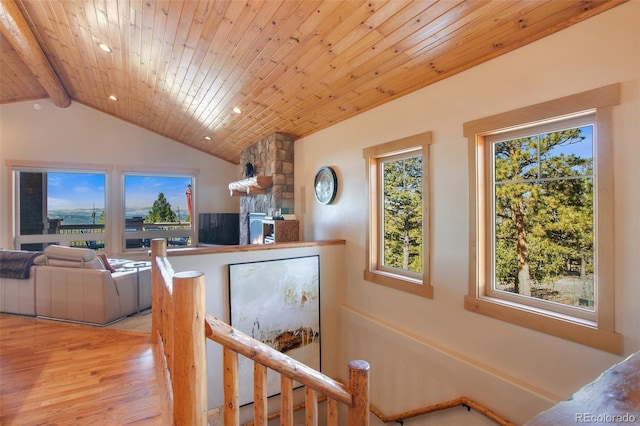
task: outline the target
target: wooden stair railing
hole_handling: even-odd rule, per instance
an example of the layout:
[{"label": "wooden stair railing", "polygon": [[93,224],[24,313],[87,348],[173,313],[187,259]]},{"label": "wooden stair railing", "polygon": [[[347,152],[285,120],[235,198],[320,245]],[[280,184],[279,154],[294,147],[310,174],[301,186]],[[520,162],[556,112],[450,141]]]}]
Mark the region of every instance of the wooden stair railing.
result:
[{"label": "wooden stair railing", "polygon": [[205,322],[204,274],[197,272],[174,273],[167,257],[167,243],[165,239],[153,239],[151,255],[152,265],[152,314],[151,341],[159,345],[164,363],[165,377],[168,385],[167,394],[172,401],[171,414],[174,425],[206,426],[207,421],[206,344],[204,336]]},{"label": "wooden stair railing", "polygon": [[239,426],[238,377],[238,354],[254,360],[254,425],[267,425],[267,390],[266,385],[267,367],[281,373],[281,425],[293,426],[293,382],[297,381],[305,385],[305,402],[306,426],[318,425],[318,400],[327,397],[327,425],[338,425],[338,402],[347,405],[347,424],[351,426],[368,426],[370,405],[369,396],[369,363],[359,360],[349,362],[349,385],[346,386],[250,337],[206,313],[204,292],[205,286],[204,274],[200,272],[174,272],[167,258],[167,244],[165,239],[154,239],[151,244],[152,278],[152,340],[162,348],[169,394],[172,401],[172,416],[174,425],[207,425],[206,337],[223,346],[224,426]]},{"label": "wooden stair railing", "polygon": [[392,415],[384,415],[378,408],[371,404],[370,408],[372,413],[384,423],[389,423],[393,422],[402,424],[404,420],[419,416],[428,414],[458,406],[466,407],[469,411],[473,409],[491,420],[497,424],[503,426],[513,426],[514,424],[485,407],[466,397],[461,397],[455,399],[408,411]]},{"label": "wooden stair railing", "polygon": [[[369,395],[368,377],[369,366],[366,361],[357,360],[349,362],[349,385],[346,386],[250,337],[213,317],[207,315],[207,337],[224,346],[223,359],[225,375],[224,383],[225,403],[225,425],[237,425],[239,420],[238,385],[237,376],[238,354],[254,360],[254,425],[265,425],[268,416],[266,404],[266,369],[269,368],[281,374],[281,425],[293,425],[293,380],[297,381],[305,385],[305,405],[307,425],[316,425],[318,420],[318,394],[326,395],[327,399],[328,415],[328,425],[337,424],[337,402],[344,403],[348,408],[348,425],[368,425]],[[236,419],[231,422],[230,417]]]}]

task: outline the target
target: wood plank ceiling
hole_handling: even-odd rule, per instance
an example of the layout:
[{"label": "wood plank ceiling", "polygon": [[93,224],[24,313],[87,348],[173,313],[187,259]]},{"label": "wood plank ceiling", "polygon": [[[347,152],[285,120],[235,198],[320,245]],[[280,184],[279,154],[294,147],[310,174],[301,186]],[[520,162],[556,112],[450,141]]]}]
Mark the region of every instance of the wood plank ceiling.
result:
[{"label": "wood plank ceiling", "polygon": [[[299,138],[462,71],[621,4],[626,0],[442,0],[438,1],[414,0],[245,0],[217,1],[87,0],[0,0],[0,103],[49,97],[62,108],[68,98],[228,161],[238,164],[241,150],[275,131]],[[109,54],[97,45],[102,42],[113,48]],[[44,53],[44,64],[38,62],[37,49]],[[243,110],[241,114],[233,112],[234,106]]]}]

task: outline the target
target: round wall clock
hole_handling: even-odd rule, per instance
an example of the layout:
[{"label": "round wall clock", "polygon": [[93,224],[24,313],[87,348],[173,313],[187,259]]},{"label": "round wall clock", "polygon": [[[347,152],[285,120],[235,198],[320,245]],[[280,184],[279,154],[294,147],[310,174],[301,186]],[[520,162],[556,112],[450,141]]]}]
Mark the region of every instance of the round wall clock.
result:
[{"label": "round wall clock", "polygon": [[335,171],[330,167],[325,166],[320,168],[316,174],[314,184],[314,193],[318,202],[322,204],[329,204],[333,202],[337,193],[337,177]]}]

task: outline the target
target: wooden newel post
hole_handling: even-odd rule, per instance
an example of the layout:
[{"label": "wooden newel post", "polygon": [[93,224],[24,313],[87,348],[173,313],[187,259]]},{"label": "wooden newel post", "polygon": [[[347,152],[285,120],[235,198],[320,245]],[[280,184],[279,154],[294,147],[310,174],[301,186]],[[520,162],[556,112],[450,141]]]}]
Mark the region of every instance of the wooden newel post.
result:
[{"label": "wooden newel post", "polygon": [[206,371],[205,306],[205,278],[202,272],[189,271],[177,273],[173,276],[173,302],[174,310],[172,331],[174,335],[173,348],[173,370],[172,374],[174,425],[207,426],[207,394]]},{"label": "wooden newel post", "polygon": [[152,265],[151,272],[152,315],[151,336],[151,343],[158,343],[158,333],[161,328],[160,322],[163,314],[163,301],[164,285],[162,277],[156,262],[157,256],[166,257],[167,253],[167,246],[166,239],[163,238],[159,239],[153,239],[151,243],[151,261]]},{"label": "wooden newel post", "polygon": [[348,410],[348,426],[369,426],[369,420],[370,399],[369,392],[369,373],[370,367],[369,363],[363,360],[353,360],[348,363],[349,373],[349,387],[352,397],[353,404]]}]

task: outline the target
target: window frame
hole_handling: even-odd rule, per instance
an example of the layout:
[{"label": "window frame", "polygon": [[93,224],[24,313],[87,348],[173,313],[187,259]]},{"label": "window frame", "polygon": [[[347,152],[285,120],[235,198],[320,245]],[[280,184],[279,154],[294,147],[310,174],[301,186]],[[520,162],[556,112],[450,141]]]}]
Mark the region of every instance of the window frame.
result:
[{"label": "window frame", "polygon": [[[588,110],[561,119],[528,125],[504,132],[489,133],[483,136],[484,141],[487,145],[487,165],[489,189],[488,194],[489,199],[494,200],[496,196],[495,165],[495,154],[493,149],[496,143],[520,138],[524,138],[534,134],[557,132],[565,129],[592,126],[595,130],[597,118],[594,110]],[[488,297],[510,301],[517,304],[522,300],[528,307],[535,307],[552,312],[556,315],[566,315],[595,323],[596,319],[596,307],[590,310],[567,304],[562,304],[515,293],[507,292],[493,288],[495,284],[495,268],[488,270],[486,293]],[[495,201],[491,206],[491,214],[486,214],[487,221],[486,225],[488,237],[493,241],[487,253],[489,257],[487,261],[488,265],[495,265],[496,259],[496,249],[495,244],[496,234],[495,217]],[[565,176],[552,178],[556,181],[588,178],[593,180],[594,207],[598,203],[596,170],[594,166],[590,176]],[[597,250],[597,241],[599,237],[594,231],[594,250]],[[539,177],[535,181],[540,182],[549,178]],[[597,142],[594,134],[594,144],[592,150],[592,155]],[[593,156],[593,164],[595,167],[597,159]],[[595,300],[597,300],[597,294],[594,290]]]},{"label": "window frame", "polygon": [[[97,240],[103,240],[105,244],[103,250],[107,251],[108,238],[110,226],[108,221],[109,217],[107,213],[108,205],[109,181],[109,172],[106,168],[94,167],[76,167],[67,164],[51,163],[16,162],[8,161],[7,164],[10,170],[13,184],[12,209],[14,240],[14,248],[18,250],[25,244],[58,244],[70,246],[74,243],[81,242],[87,243]],[[20,179],[17,175],[21,173],[41,173],[45,174],[56,173],[79,174],[93,174],[103,176],[105,185],[104,194],[104,209],[107,219],[103,228],[103,232],[64,233],[52,234],[46,233],[21,235],[21,223]]]},{"label": "window frame", "polygon": [[[198,223],[197,202],[199,169],[175,168],[170,169],[154,167],[127,167],[99,164],[69,163],[41,161],[29,161],[9,159],[5,160],[7,177],[11,184],[12,191],[8,194],[5,212],[11,217],[11,227],[13,246],[17,248],[24,243],[36,243],[69,245],[73,242],[83,241],[104,240],[104,252],[121,254],[144,251],[147,249],[126,249],[126,238],[137,238],[139,234],[125,234],[124,225],[125,210],[124,175],[129,174],[186,177],[190,178],[192,182],[193,198],[193,216],[191,220],[191,228],[188,232],[192,247],[197,246],[197,231]],[[15,174],[23,171],[44,173],[51,172],[101,174],[105,175],[105,216],[104,233],[62,234],[50,234],[20,235],[20,217],[19,182]],[[147,231],[143,238],[172,238],[184,236],[186,230],[174,231]],[[81,234],[81,238],[76,237]]]},{"label": "window frame", "polygon": [[[431,131],[362,149],[366,167],[366,179],[368,211],[366,227],[366,263],[363,275],[364,280],[427,298],[433,298],[433,288],[430,282],[430,226],[429,201],[430,197],[429,186],[429,146],[432,141]],[[382,236],[381,216],[380,207],[383,196],[383,190],[379,179],[382,161],[404,154],[422,155],[422,274],[382,266],[380,260]]]},{"label": "window frame", "polygon": [[[469,290],[464,299],[464,309],[615,354],[622,354],[622,336],[615,332],[614,321],[615,311],[614,307],[613,244],[613,184],[611,124],[612,107],[620,102],[620,84],[608,86],[465,123],[463,127],[463,132],[468,141],[470,191],[469,189]],[[598,295],[594,321],[496,297],[490,295],[492,251],[490,227],[493,203],[491,199],[492,189],[490,162],[492,153],[487,137],[494,134],[571,116],[590,110],[595,112],[594,181],[595,194],[594,227],[596,238],[595,271],[595,291]]]},{"label": "window frame", "polygon": [[195,229],[197,225],[197,221],[193,216],[196,216],[196,196],[193,197],[193,209],[194,213],[191,219],[190,228],[182,230],[153,230],[127,231],[126,226],[126,180],[127,176],[146,177],[173,178],[186,178],[191,179],[192,190],[195,195],[196,182],[197,174],[193,171],[164,171],[160,172],[154,169],[143,170],[137,169],[120,170],[119,176],[121,180],[121,214],[118,220],[121,231],[121,253],[145,251],[149,249],[143,245],[141,247],[131,248],[127,248],[127,240],[151,240],[155,238],[166,238],[168,242],[171,238],[178,238],[185,237],[191,239],[191,246],[195,247],[197,243]]}]

